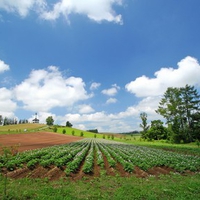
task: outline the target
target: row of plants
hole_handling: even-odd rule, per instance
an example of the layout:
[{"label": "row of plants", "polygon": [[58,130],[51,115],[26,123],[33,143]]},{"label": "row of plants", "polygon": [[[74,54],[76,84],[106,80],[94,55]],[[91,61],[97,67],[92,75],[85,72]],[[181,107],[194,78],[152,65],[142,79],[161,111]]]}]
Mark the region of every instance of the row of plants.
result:
[{"label": "row of plants", "polygon": [[124,155],[121,153],[125,153],[127,157],[124,157],[124,159],[134,164],[134,166],[137,166],[144,170],[147,170],[155,166],[166,166],[174,169],[179,172],[182,172],[186,170],[194,171],[198,171],[200,168],[200,157],[196,156],[180,154],[179,153],[166,151],[160,149],[156,149],[139,146],[130,145],[118,144],[111,144],[108,146],[120,155]]},{"label": "row of plants", "polygon": [[165,166],[170,167],[174,169],[179,172],[182,172],[186,170],[195,171],[200,171],[200,157],[191,155],[180,154],[176,152],[171,152],[163,150],[133,145],[100,139],[94,139],[85,139],[78,142],[74,142],[69,144],[56,146],[19,153],[16,155],[8,157],[7,155],[0,155],[0,168],[6,168],[9,170],[15,170],[16,168],[23,167],[33,168],[38,165],[40,165],[44,167],[48,167],[52,165],[62,168],[62,166],[67,176],[71,173],[75,173],[79,170],[81,165],[84,173],[92,173],[93,171],[95,159],[96,157],[96,163],[103,169],[105,165],[104,160],[104,155],[107,160],[110,167],[115,168],[117,163],[119,163],[123,166],[124,170],[130,173],[134,171],[134,166],[137,166],[144,170],[147,170],[153,167],[158,166]]},{"label": "row of plants", "polygon": [[86,158],[84,162],[83,168],[83,172],[87,174],[92,173],[93,169],[94,161],[94,144],[92,141],[91,144],[87,157],[86,155]]}]

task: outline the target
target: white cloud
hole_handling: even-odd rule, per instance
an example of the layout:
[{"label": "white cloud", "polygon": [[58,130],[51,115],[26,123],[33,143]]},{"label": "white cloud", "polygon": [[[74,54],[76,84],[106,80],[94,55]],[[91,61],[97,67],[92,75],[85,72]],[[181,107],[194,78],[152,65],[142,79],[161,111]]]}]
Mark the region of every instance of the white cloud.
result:
[{"label": "white cloud", "polygon": [[80,105],[78,106],[79,110],[79,114],[80,112],[81,114],[94,112],[94,109],[89,105],[82,104],[84,105]]},{"label": "white cloud", "polygon": [[10,69],[9,65],[5,64],[4,61],[0,60],[0,73],[4,73],[2,72],[6,71]]},{"label": "white cloud", "polygon": [[3,9],[7,11],[8,12],[16,12],[22,17],[26,17],[31,10],[35,10],[36,12],[40,12],[44,9],[45,5],[46,5],[45,0],[1,0],[0,3],[0,9]]},{"label": "white cloud", "polygon": [[117,99],[115,98],[109,98],[106,102],[106,104],[112,104],[117,102]]},{"label": "white cloud", "polygon": [[85,84],[81,78],[77,77],[72,77],[66,78],[62,76],[62,74],[56,66],[51,66],[46,69],[34,70],[30,73],[29,77],[20,84],[15,87],[14,90],[16,97],[17,101],[22,101],[24,105],[24,109],[40,112],[46,112],[56,107],[63,107],[72,106],[76,102],[87,99],[90,97],[87,93],[85,89]]},{"label": "white cloud", "polygon": [[9,118],[14,117],[14,112],[17,108],[17,104],[12,100],[13,98],[12,93],[13,92],[9,90],[3,87],[4,88],[0,88],[0,115],[4,116],[2,117],[7,117]]},{"label": "white cloud", "polygon": [[109,88],[111,89],[106,89],[102,90],[102,93],[109,96],[115,96],[117,93],[117,89],[115,88]]},{"label": "white cloud", "polygon": [[113,5],[122,5],[122,0],[97,0],[93,1],[89,0],[81,0],[83,1],[77,0],[60,0],[53,5],[53,10],[44,12],[41,16],[43,19],[50,20],[55,20],[59,18],[62,14],[69,22],[69,15],[71,14],[75,14],[86,15],[88,18],[97,22],[100,22],[104,20],[106,21],[118,23],[122,24],[122,17],[121,15],[117,15],[113,9]]},{"label": "white cloud", "polygon": [[121,88],[120,87],[116,85],[118,84],[113,84],[111,88],[102,90],[102,94],[109,96],[114,96],[119,92],[117,91]]},{"label": "white cloud", "polygon": [[101,83],[93,82],[90,87],[90,90],[94,90],[98,89],[101,85]]},{"label": "white cloud", "polygon": [[198,59],[196,59],[192,57],[188,56],[182,60],[178,63],[178,67],[177,69],[171,68],[161,68],[159,71],[155,72],[155,78],[149,78],[145,76],[140,77],[129,83],[125,86],[128,92],[135,94],[137,97],[141,97],[154,96],[163,95],[167,88],[170,87],[182,87],[186,85],[186,84],[193,85],[200,85],[200,66],[197,60]]},{"label": "white cloud", "polygon": [[69,22],[69,15],[73,14],[86,15],[90,19],[97,22],[105,21],[123,24],[122,17],[120,14],[116,14],[113,8],[114,5],[122,6],[122,0],[66,0],[58,0],[51,2],[44,0],[0,0],[0,8],[10,13],[18,13],[21,17],[25,17],[32,11],[36,12],[42,19],[47,20],[55,20],[62,16]]}]

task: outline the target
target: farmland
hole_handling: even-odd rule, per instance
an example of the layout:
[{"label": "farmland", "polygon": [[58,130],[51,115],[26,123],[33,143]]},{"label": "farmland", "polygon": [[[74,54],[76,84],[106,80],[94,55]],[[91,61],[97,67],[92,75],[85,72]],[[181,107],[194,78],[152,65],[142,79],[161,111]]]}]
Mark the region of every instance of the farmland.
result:
[{"label": "farmland", "polygon": [[[116,141],[123,141],[123,139],[103,139],[101,134],[97,134],[97,139],[92,132],[90,138],[80,137],[76,130],[74,137],[70,133],[75,129],[70,129],[69,134],[49,133],[41,131],[37,133],[16,134],[2,135],[10,138],[5,140],[8,144],[13,136],[15,143],[21,137],[25,137],[26,144],[21,142],[21,146],[16,146],[18,149],[17,153],[8,151],[12,148],[4,148],[0,157],[0,167],[1,171],[0,182],[0,191],[5,190],[5,176],[9,179],[7,184],[9,197],[15,199],[161,199],[177,199],[186,199],[190,198],[199,200],[200,196],[199,186],[200,188],[200,157],[199,148],[191,144],[191,148],[188,144],[186,152],[183,144],[180,148],[175,146],[170,150],[170,144],[163,144],[166,148],[161,148],[154,143],[152,146],[143,146],[148,143],[143,142],[139,145],[139,141],[131,140],[126,141],[135,143],[136,145]],[[30,150],[29,145],[35,143],[35,147]]]},{"label": "farmland", "polygon": [[200,156],[187,155],[151,148],[110,141],[99,139],[84,139],[79,141],[63,145],[57,145],[50,147],[28,151],[27,151],[11,156],[8,161],[3,154],[0,159],[0,166],[4,173],[7,172],[8,177],[15,178],[29,177],[32,178],[47,178],[50,180],[56,180],[64,177],[69,179],[76,180],[88,175],[89,176],[99,176],[103,174],[114,176],[130,176],[145,177],[152,175],[167,174],[171,172],[186,173],[194,173],[200,170]]}]

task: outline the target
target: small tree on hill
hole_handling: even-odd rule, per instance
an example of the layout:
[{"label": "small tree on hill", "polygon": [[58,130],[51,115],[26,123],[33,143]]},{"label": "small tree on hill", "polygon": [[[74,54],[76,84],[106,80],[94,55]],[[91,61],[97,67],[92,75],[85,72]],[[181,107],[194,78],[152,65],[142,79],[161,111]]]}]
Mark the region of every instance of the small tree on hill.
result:
[{"label": "small tree on hill", "polygon": [[66,123],[66,127],[72,127],[73,126],[68,120]]},{"label": "small tree on hill", "polygon": [[47,125],[51,126],[52,124],[53,126],[54,120],[52,116],[48,116],[50,117],[47,117],[46,121]]}]

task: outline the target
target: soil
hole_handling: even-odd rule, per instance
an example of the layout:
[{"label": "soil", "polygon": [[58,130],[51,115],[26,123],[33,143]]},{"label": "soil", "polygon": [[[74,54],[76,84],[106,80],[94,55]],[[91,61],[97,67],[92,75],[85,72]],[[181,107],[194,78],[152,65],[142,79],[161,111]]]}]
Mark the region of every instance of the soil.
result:
[{"label": "soil", "polygon": [[13,153],[14,154],[21,151],[30,150],[46,147],[55,145],[64,144],[77,141],[83,139],[82,137],[73,136],[61,134],[50,132],[37,132],[33,133],[22,134],[4,135],[0,135],[0,145],[6,147],[12,147]]}]

